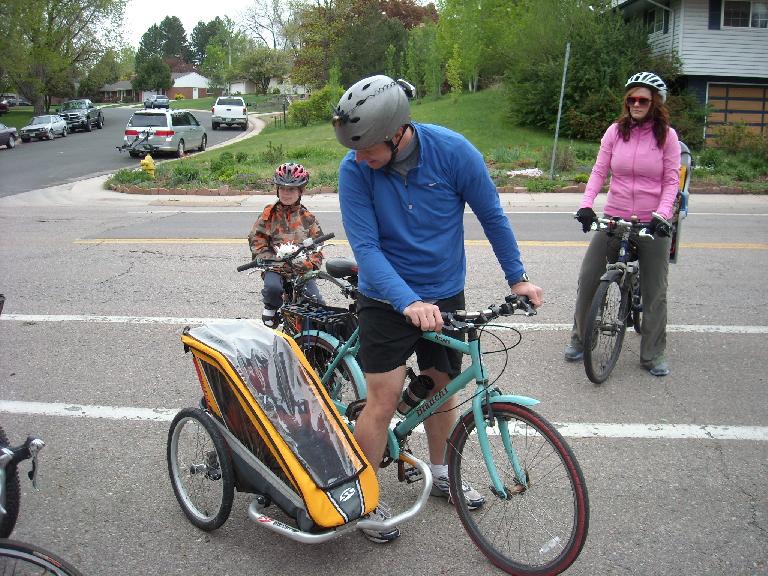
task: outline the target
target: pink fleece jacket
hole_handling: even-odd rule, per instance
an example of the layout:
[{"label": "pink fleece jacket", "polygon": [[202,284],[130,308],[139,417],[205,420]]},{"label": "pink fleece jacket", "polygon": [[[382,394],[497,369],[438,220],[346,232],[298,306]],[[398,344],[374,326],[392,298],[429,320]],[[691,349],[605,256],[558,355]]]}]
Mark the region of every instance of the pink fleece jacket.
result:
[{"label": "pink fleece jacket", "polygon": [[618,124],[614,123],[606,131],[601,141],[600,149],[582,198],[579,208],[591,208],[609,172],[611,177],[607,200],[604,210],[606,215],[628,219],[635,214],[641,222],[650,222],[652,212],[656,212],[668,220],[673,216],[673,204],[678,190],[681,147],[675,130],[670,127],[663,150],[658,148],[650,122],[632,127],[629,140],[625,143],[618,130]]}]

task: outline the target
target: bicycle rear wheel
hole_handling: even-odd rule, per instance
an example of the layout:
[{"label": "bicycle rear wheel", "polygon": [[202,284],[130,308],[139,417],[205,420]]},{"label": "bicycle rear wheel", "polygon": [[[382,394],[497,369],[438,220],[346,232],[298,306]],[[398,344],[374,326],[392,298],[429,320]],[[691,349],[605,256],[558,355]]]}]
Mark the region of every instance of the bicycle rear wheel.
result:
[{"label": "bicycle rear wheel", "polygon": [[619,356],[626,329],[626,319],[629,312],[629,293],[623,290],[616,280],[602,280],[596,291],[587,320],[584,333],[584,363],[587,376],[593,383],[600,384],[607,379],[615,366]]},{"label": "bicycle rear wheel", "polygon": [[[366,396],[365,382],[360,379],[360,372],[352,368],[352,363],[356,361],[352,358],[343,358],[338,364],[327,380],[323,383],[332,399],[347,405]],[[331,362],[335,358],[337,351],[334,345],[320,335],[304,335],[297,336],[296,341],[302,350],[310,364],[321,379],[327,370]]]},{"label": "bicycle rear wheel", "polygon": [[37,546],[12,540],[0,539],[0,574],[7,575],[29,576],[33,575],[40,576],[48,575],[57,576],[82,576],[76,568],[66,561],[52,553]]},{"label": "bicycle rear wheel", "polygon": [[[580,468],[570,448],[556,429],[543,418],[528,408],[509,403],[493,403],[493,421],[488,421],[488,407],[484,407],[486,428],[495,465],[508,494],[506,499],[486,489],[486,502],[479,508],[470,510],[463,495],[463,486],[468,485],[480,490],[491,485],[475,428],[473,413],[466,414],[454,428],[447,443],[450,493],[462,523],[472,540],[491,562],[506,573],[521,576],[535,575],[542,576],[558,574],[570,566],[577,558],[586,540],[589,522],[589,505],[586,485]],[[502,440],[502,432],[505,427],[526,477],[527,489],[518,481]]]},{"label": "bicycle rear wheel", "polygon": [[[4,472],[0,470],[0,482],[5,481],[4,490],[0,485],[0,507],[5,510],[5,513],[0,512],[0,538],[7,538],[12,532],[15,526],[19,512],[20,500],[20,486],[17,465],[10,465],[5,468]],[[10,446],[9,442],[4,430],[0,426],[0,447],[6,447]]]},{"label": "bicycle rear wheel", "polygon": [[198,408],[185,408],[178,413],[170,426],[167,448],[167,459],[170,477],[174,492],[181,507],[191,523],[202,530],[210,531],[222,526],[230,514],[234,496],[234,474],[230,455],[223,436],[208,414]]}]

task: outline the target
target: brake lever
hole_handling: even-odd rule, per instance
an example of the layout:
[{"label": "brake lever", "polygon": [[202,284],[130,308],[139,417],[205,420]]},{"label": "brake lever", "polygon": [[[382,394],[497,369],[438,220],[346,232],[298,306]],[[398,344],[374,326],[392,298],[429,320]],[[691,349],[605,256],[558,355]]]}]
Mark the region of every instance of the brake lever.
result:
[{"label": "brake lever", "polygon": [[38,484],[37,480],[38,476],[38,454],[46,444],[39,438],[35,438],[31,440],[29,448],[32,462],[32,467],[28,474],[34,489],[38,490]]}]

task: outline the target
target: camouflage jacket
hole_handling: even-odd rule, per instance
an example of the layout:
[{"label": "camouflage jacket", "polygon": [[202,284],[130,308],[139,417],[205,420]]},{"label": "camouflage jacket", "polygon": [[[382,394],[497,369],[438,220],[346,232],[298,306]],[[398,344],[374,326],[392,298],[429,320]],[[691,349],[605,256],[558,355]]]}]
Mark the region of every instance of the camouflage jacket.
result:
[{"label": "camouflage jacket", "polygon": [[[323,233],[314,215],[301,204],[286,206],[278,202],[266,207],[260,217],[254,224],[248,238],[251,251],[253,258],[273,259],[279,246],[286,243],[298,244],[309,237],[318,237]],[[312,252],[303,267],[308,270],[320,268],[322,261],[322,252]]]}]

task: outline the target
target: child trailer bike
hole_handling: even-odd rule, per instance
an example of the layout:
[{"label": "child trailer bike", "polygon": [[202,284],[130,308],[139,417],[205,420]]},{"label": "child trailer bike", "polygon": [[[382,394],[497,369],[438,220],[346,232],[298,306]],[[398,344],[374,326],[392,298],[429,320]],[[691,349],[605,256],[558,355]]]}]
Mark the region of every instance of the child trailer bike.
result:
[{"label": "child trailer bike", "polygon": [[[233,485],[256,494],[248,515],[260,524],[300,542],[317,543],[336,537],[352,525],[384,532],[418,514],[430,495],[432,480],[429,467],[412,455],[406,443],[412,431],[473,379],[477,385],[469,408],[459,417],[446,449],[451,495],[461,520],[471,539],[492,563],[510,575],[558,574],[573,563],[581,551],[588,531],[589,507],[584,477],[569,446],[553,426],[530,408],[539,401],[523,396],[504,394],[489,380],[480,349],[480,335],[487,324],[518,309],[534,313],[525,300],[510,296],[506,302],[476,313],[460,311],[445,316],[446,326],[466,335],[467,342],[442,334],[424,333],[424,338],[469,355],[472,364],[441,392],[417,404],[388,434],[388,445],[383,467],[396,461],[399,481],[424,483],[413,506],[387,520],[351,519],[333,527],[320,526],[308,509],[309,497],[291,482],[292,468],[278,459],[278,467],[290,481],[265,473],[265,452],[251,451],[228,430],[227,417],[218,417],[215,406],[242,409],[244,393],[227,401],[221,390],[248,387],[219,361],[218,375],[198,361],[216,355],[195,341],[201,335],[190,330],[182,339],[193,351],[204,394],[201,410],[181,412],[170,426],[168,456],[172,483],[184,511],[194,524],[209,530],[222,524],[231,507]],[[339,347],[340,340],[320,330],[311,329],[298,334],[299,339],[311,339],[336,352],[323,376],[332,379],[337,367],[343,365],[361,399],[348,404],[340,398],[331,398],[322,386],[318,396],[326,408],[333,409],[335,423],[342,413],[351,428],[366,398],[365,382],[352,352],[358,339],[357,330]],[[195,439],[204,435],[206,442],[187,461],[180,458],[181,426],[194,423]],[[463,497],[464,482],[484,488],[486,501],[481,508],[470,512]],[[273,502],[295,519],[295,527],[266,516],[264,508]],[[239,431],[238,435],[255,437],[262,428],[261,419],[243,419],[255,432]],[[207,508],[191,503],[204,500],[201,495],[214,492]],[[302,354],[292,345],[301,366],[309,367]],[[370,488],[366,497],[371,505],[378,494]],[[317,376],[310,370],[312,377],[305,385],[317,385]],[[218,340],[218,345],[227,348],[232,345]]]}]

